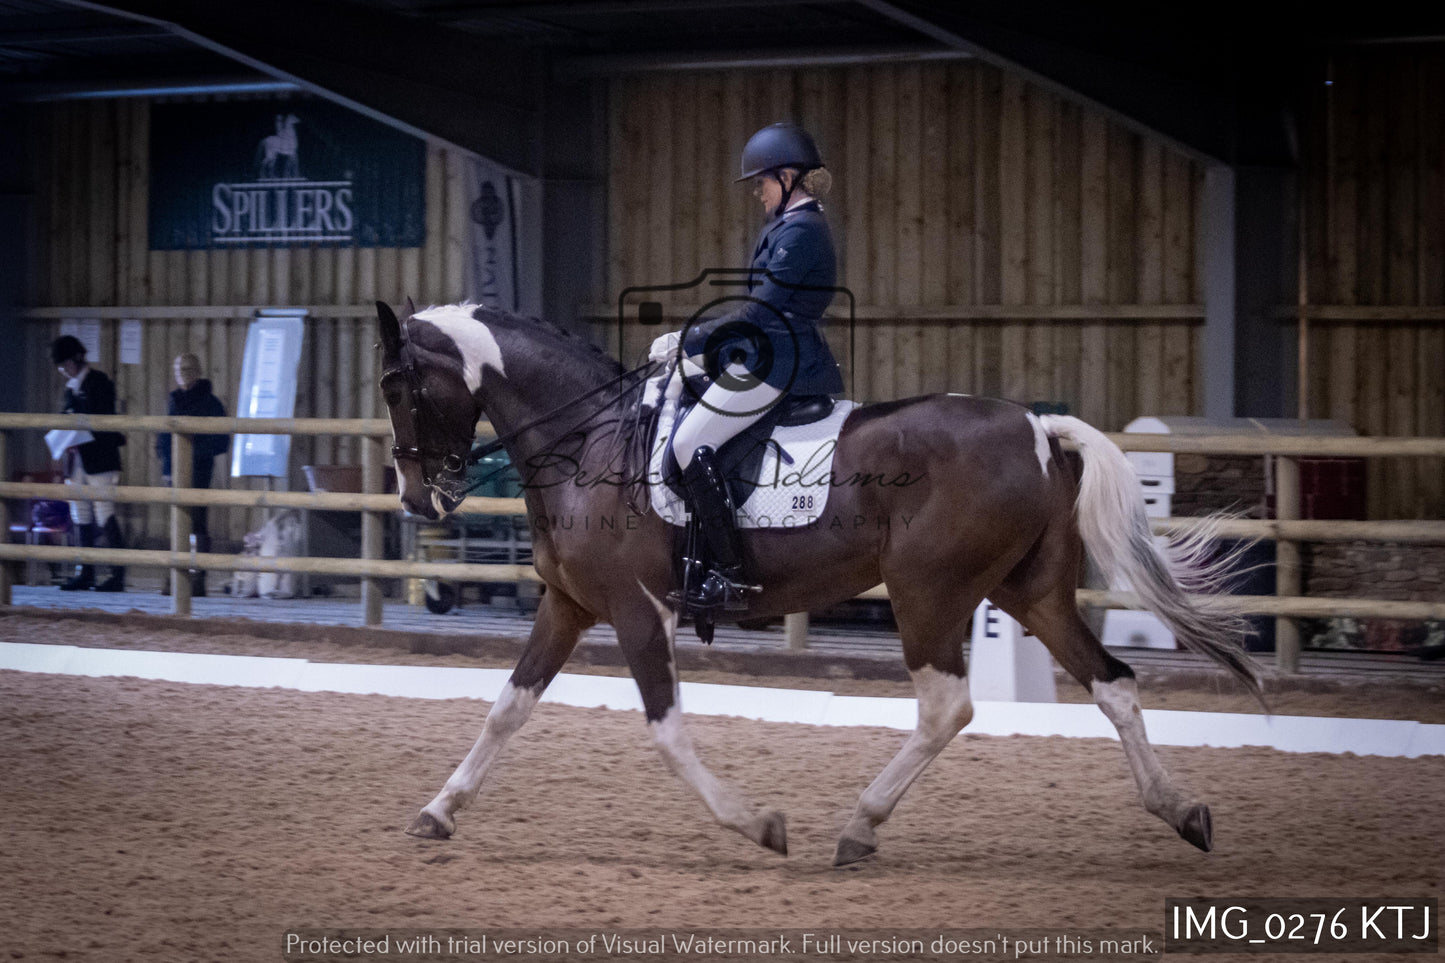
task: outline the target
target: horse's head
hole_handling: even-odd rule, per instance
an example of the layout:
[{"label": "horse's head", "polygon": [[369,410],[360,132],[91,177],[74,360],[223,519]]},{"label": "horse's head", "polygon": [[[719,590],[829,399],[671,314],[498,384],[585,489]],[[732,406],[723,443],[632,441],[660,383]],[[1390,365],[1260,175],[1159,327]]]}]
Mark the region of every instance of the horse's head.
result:
[{"label": "horse's head", "polygon": [[377,302],[383,359],[380,385],[388,409],[394,437],[393,454],[401,502],[407,512],[434,520],[454,511],[463,499],[467,458],[482,409],[464,376],[462,355],[452,340],[428,322],[412,322],[412,309],[400,323],[388,304]]}]

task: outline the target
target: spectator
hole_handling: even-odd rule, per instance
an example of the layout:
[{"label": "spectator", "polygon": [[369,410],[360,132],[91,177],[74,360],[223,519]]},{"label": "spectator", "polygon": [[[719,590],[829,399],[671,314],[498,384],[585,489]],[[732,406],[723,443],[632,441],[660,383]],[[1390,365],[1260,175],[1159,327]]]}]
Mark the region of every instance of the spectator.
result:
[{"label": "spectator", "polygon": [[[170,393],[167,414],[175,416],[224,417],[226,413],[223,403],[212,393],[212,383],[202,376],[203,370],[199,357],[190,353],[183,353],[174,359],[173,370],[177,389]],[[193,435],[192,489],[208,489],[213,481],[214,459],[229,450],[230,434]],[[190,513],[196,549],[200,553],[210,552],[212,543],[208,528],[208,510],[206,506],[191,506]],[[156,435],[155,450],[161,462],[164,484],[172,484],[172,435],[165,433]],[[204,570],[192,573],[192,596],[204,596],[206,592]],[[162,594],[168,594],[170,587],[168,582],[162,587]]]},{"label": "spectator", "polygon": [[[75,336],[63,335],[51,342],[51,360],[68,379],[65,388],[63,413],[116,415],[115,387],[109,376],[88,366],[84,344]],[[124,435],[116,432],[95,431],[92,440],[66,449],[62,461],[66,484],[81,489],[98,486],[113,487],[119,483],[121,464],[119,448],[126,443]],[[79,545],[84,548],[99,546],[120,549],[126,548],[114,502],[77,499],[69,502],[73,529]],[[112,566],[109,577],[96,585],[93,565],[80,564],[70,578],[59,587],[65,592],[94,588],[101,592],[120,592],[124,590],[125,570],[123,566]]]}]

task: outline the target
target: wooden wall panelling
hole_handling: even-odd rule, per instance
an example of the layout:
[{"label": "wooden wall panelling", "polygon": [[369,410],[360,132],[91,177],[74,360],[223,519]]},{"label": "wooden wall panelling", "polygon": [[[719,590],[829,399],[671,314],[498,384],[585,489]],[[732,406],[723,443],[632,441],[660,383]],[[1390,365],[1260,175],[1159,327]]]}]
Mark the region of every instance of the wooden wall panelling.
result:
[{"label": "wooden wall panelling", "polygon": [[[1359,85],[1352,81],[1329,84],[1319,126],[1325,127],[1326,150],[1321,175],[1328,183],[1328,208],[1314,223],[1323,223],[1326,252],[1326,273],[1322,285],[1327,303],[1345,305],[1358,303],[1356,233],[1358,224],[1360,97]],[[1329,402],[1325,415],[1357,426],[1358,399],[1356,326],[1352,324],[1330,325],[1328,370]],[[1354,53],[1335,54],[1335,69],[1355,63]]]},{"label": "wooden wall panelling", "polygon": [[[936,242],[943,258],[942,273],[947,274],[943,303],[965,305],[978,304],[975,288],[975,199],[973,131],[976,127],[975,120],[977,71],[973,64],[949,64],[943,71],[947,81],[945,93],[947,100],[941,123],[946,142],[947,165],[942,202],[948,214],[944,238]],[[948,389],[964,393],[976,393],[975,358],[976,326],[963,320],[948,324],[947,353],[949,377]]]},{"label": "wooden wall panelling", "polygon": [[692,115],[694,171],[697,184],[695,214],[698,227],[695,233],[695,269],[701,271],[731,265],[744,254],[729,249],[725,228],[725,213],[729,195],[748,192],[747,186],[732,184],[738,174],[736,158],[729,155],[721,124],[725,116],[723,74],[716,72],[705,72],[697,77],[695,94],[696,111]]},{"label": "wooden wall panelling", "polygon": [[[1109,137],[1108,121],[1097,112],[1085,111],[1080,118],[1080,283],[1080,304],[1101,305],[1108,303],[1110,297],[1108,267],[1110,238]],[[1102,320],[1083,323],[1081,335],[1080,364],[1084,373],[1080,386],[1079,416],[1092,424],[1111,427],[1108,394],[1109,380],[1100,374],[1108,370],[1109,329]]]},{"label": "wooden wall panelling", "polygon": [[[1166,150],[1163,155],[1163,227],[1161,299],[1164,304],[1183,304],[1192,302],[1196,235],[1193,170],[1188,160],[1176,152]],[[1195,410],[1195,383],[1196,361],[1192,349],[1192,327],[1181,320],[1162,324],[1160,412],[1167,415],[1186,415]]]},{"label": "wooden wall panelling", "polygon": [[[897,247],[898,195],[898,68],[889,64],[874,72],[871,85],[869,125],[864,129],[871,138],[870,153],[869,189],[878,201],[870,206],[870,229],[864,240],[869,247],[869,281],[872,304],[898,307]],[[898,398],[893,331],[890,325],[873,322],[867,326],[869,350],[862,360],[871,374],[870,402]]]},{"label": "wooden wall panelling", "polygon": [[[1114,125],[1110,125],[1107,132],[1109,176],[1108,212],[1108,254],[1106,268],[1106,289],[1110,304],[1132,303],[1137,296],[1134,251],[1136,184],[1135,137]],[[1136,361],[1134,324],[1111,322],[1108,326],[1107,383],[1108,402],[1105,423],[1110,427],[1121,427],[1139,414],[1135,381]]]},{"label": "wooden wall panelling", "polygon": [[[1026,250],[1024,289],[1025,303],[1032,305],[1052,305],[1056,303],[1055,284],[1058,266],[1054,255],[1055,215],[1055,119],[1058,99],[1036,86],[1026,88],[1024,128],[1026,132],[1025,244]],[[1025,323],[1025,395],[1018,399],[1026,403],[1038,401],[1056,403],[1062,400],[1058,394],[1057,361],[1054,355],[1056,323],[1041,319]]]},{"label": "wooden wall panelling", "polygon": [[[1029,303],[1028,278],[1029,239],[1028,233],[1029,189],[1027,85],[1018,74],[1008,73],[1003,76],[999,106],[999,132],[998,191],[1000,201],[1000,304],[1023,305]],[[1000,326],[1002,397],[1021,403],[1029,402],[1027,325],[1018,321],[1006,320]]]},{"label": "wooden wall panelling", "polygon": [[[950,163],[947,122],[948,116],[949,72],[945,70],[927,70],[920,73],[921,94],[920,197],[918,254],[919,266],[919,305],[948,304],[950,256],[948,240],[950,212],[947,191],[950,181]],[[931,322],[923,325],[919,333],[920,373],[918,393],[933,393],[953,390],[953,374],[949,366],[949,322]]]},{"label": "wooden wall panelling", "polygon": [[[679,78],[671,74],[666,74],[645,89],[649,120],[644,132],[647,155],[645,188],[646,218],[642,225],[647,258],[643,263],[642,284],[666,285],[680,282],[673,270],[673,246],[674,206],[679,199],[674,196],[675,167],[669,162],[675,151],[673,117],[678,104],[673,95]],[[681,303],[682,299],[674,292],[661,292],[663,304]],[[628,351],[628,358],[639,350],[640,345]]]},{"label": "wooden wall panelling", "polygon": [[[870,234],[873,207],[880,201],[880,194],[875,190],[872,177],[870,123],[870,71],[850,70],[845,73],[846,97],[846,136],[841,168],[834,176],[846,183],[846,192],[840,210],[843,221],[833,220],[831,225],[834,231],[844,236],[847,259],[840,264],[840,283],[851,290],[858,305],[874,304],[870,265],[872,254],[872,239]],[[842,364],[851,368],[854,393],[859,400],[874,398],[873,373],[868,362],[872,325],[859,322],[856,328],[856,354]]]},{"label": "wooden wall panelling", "polygon": [[[1420,98],[1418,117],[1417,167],[1420,177],[1416,248],[1419,266],[1417,303],[1429,305],[1445,304],[1445,169],[1445,127],[1445,58],[1420,57],[1418,79]],[[1418,347],[1416,362],[1416,430],[1419,435],[1437,437],[1445,434],[1445,325],[1437,324],[1417,327]],[[1445,459],[1422,459],[1417,462],[1418,494],[1411,517],[1425,517],[1445,511]]]},{"label": "wooden wall panelling", "polygon": [[894,253],[895,302],[901,314],[895,324],[878,326],[883,339],[893,341],[893,397],[911,397],[922,393],[923,367],[923,327],[915,312],[923,302],[922,225],[924,218],[924,127],[922,73],[917,64],[907,64],[897,68],[896,103],[894,235],[889,240]]},{"label": "wooden wall panelling", "polygon": [[[1052,304],[1082,304],[1081,253],[1082,183],[1080,107],[1059,99],[1055,104],[1055,117],[1051,128],[1053,161],[1052,224],[1051,240],[1054,269]],[[1081,368],[1083,326],[1079,322],[1054,323],[1054,400],[1067,404],[1071,414],[1080,415],[1081,384],[1086,378]]]},{"label": "wooden wall panelling", "polygon": [[[1138,166],[1136,172],[1138,214],[1134,236],[1137,271],[1137,303],[1153,305],[1163,303],[1164,208],[1163,145],[1140,138],[1137,147]],[[1159,414],[1163,412],[1163,340],[1160,325],[1151,323],[1135,326],[1136,350],[1137,408],[1138,414]]]},{"label": "wooden wall panelling", "polygon": [[[1418,180],[1417,125],[1418,76],[1413,55],[1404,51],[1393,59],[1389,82],[1388,116],[1389,120],[1388,248],[1386,294],[1388,304],[1418,304],[1417,247]],[[1412,325],[1395,325],[1386,334],[1387,367],[1385,404],[1387,433],[1406,436],[1415,432],[1416,362],[1416,328]],[[1397,459],[1390,468],[1390,485],[1385,509],[1390,518],[1404,518],[1413,515],[1418,463],[1413,459]]]}]

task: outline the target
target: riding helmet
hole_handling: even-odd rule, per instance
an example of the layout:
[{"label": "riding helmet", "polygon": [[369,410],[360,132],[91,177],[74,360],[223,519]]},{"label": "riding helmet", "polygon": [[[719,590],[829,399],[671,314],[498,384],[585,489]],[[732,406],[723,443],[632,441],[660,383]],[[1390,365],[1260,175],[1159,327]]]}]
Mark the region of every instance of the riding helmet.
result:
[{"label": "riding helmet", "polygon": [[741,175],[736,181],[744,181],[763,173],[785,167],[793,167],[805,172],[824,166],[815,142],[809,133],[800,126],[788,123],[776,123],[760,129],[749,139],[741,154]]}]

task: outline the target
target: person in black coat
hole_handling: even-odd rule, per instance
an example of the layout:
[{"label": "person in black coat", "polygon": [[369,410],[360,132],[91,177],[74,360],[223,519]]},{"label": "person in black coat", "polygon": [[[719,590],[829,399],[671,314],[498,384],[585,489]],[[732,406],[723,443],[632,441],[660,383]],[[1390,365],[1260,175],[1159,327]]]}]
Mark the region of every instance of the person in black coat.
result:
[{"label": "person in black coat", "polygon": [[[117,413],[115,385],[108,376],[88,366],[84,344],[75,336],[63,335],[53,341],[50,350],[51,360],[67,378],[62,413],[113,415]],[[125,436],[116,432],[95,431],[92,440],[66,450],[62,459],[66,484],[81,488],[91,486],[114,486],[118,484],[122,465],[119,448],[125,444]],[[126,548],[114,502],[79,499],[69,502],[73,531],[80,547]],[[78,565],[72,577],[59,587],[65,591],[90,589],[105,592],[124,591],[124,566],[112,566],[110,576],[96,585],[93,565]]]},{"label": "person in black coat", "polygon": [[[173,370],[177,389],[170,392],[167,414],[174,416],[223,417],[227,414],[223,403],[213,394],[212,383],[202,376],[203,370],[199,358],[191,353],[183,353],[174,359]],[[214,459],[229,449],[230,435],[226,434],[193,435],[192,481],[190,486],[195,489],[208,489],[213,481]],[[190,511],[196,550],[203,553],[210,551],[212,543],[208,528],[208,510],[206,506],[191,506]],[[155,451],[161,462],[164,483],[170,486],[173,472],[171,434],[163,433],[156,436]],[[205,572],[197,570],[192,577],[192,596],[205,596]],[[162,589],[163,594],[170,592],[168,582]]]}]

